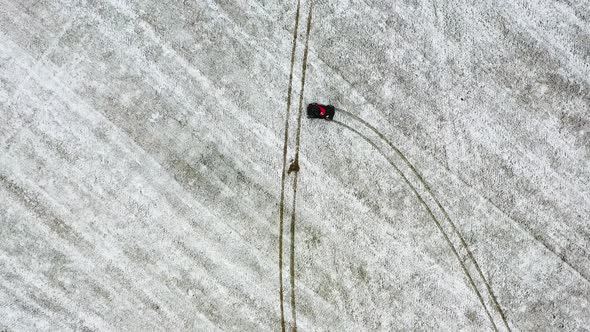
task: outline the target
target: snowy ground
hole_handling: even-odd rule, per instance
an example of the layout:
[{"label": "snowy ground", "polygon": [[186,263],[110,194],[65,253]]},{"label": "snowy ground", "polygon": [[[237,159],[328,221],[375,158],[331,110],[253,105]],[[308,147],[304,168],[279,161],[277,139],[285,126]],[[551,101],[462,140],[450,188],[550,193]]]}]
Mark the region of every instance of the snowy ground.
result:
[{"label": "snowy ground", "polygon": [[[358,1],[300,1],[277,1],[0,0],[0,331],[149,331],[212,330],[266,331],[297,328],[302,331],[463,330],[586,331],[590,329],[590,8],[589,0],[469,1],[454,0]],[[336,113],[336,121],[298,119],[301,106],[313,101],[331,103],[349,112]],[[300,169],[281,176],[295,160]],[[283,155],[286,119],[288,123],[287,152]]]}]

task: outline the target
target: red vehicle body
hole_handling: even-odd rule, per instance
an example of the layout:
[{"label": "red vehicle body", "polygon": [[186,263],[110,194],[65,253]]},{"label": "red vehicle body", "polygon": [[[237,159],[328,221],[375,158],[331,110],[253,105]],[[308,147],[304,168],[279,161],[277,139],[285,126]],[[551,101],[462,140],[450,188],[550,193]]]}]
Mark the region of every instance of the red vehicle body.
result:
[{"label": "red vehicle body", "polygon": [[307,117],[310,118],[319,118],[328,120],[332,120],[335,114],[335,107],[331,105],[324,105],[316,103],[312,103],[308,105],[307,110]]}]

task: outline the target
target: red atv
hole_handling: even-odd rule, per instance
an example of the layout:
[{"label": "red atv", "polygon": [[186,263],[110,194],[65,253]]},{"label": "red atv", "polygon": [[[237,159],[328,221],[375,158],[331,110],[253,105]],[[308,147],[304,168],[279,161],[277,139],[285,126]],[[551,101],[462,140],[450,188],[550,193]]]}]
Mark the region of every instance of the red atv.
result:
[{"label": "red atv", "polygon": [[307,117],[310,118],[320,118],[328,120],[332,120],[334,116],[335,112],[335,107],[331,105],[324,105],[316,103],[312,103],[308,105],[307,110]]}]

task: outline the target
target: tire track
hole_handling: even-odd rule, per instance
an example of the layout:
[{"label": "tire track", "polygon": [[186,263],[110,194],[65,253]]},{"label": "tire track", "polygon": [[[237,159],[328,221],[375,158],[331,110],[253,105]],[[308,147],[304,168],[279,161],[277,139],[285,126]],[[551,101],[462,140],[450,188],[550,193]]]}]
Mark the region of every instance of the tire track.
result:
[{"label": "tire track", "polygon": [[[413,186],[409,180],[391,159],[370,139],[355,129],[346,124],[336,120],[331,121],[355,133],[367,142],[377,150],[397,172],[411,189],[434,222],[436,226],[443,236],[448,245],[459,262],[462,270],[467,278],[470,285],[472,287],[485,311],[487,316],[495,331],[499,331],[489,311],[481,294],[477,288],[474,281],[465,264],[461,258],[457,250],[452,243],[448,235],[444,230],[440,222],[414,186]],[[344,111],[340,110],[341,112],[346,112]]]},{"label": "tire track", "polygon": [[[523,221],[519,221],[514,217],[505,211],[492,201],[492,199],[478,192],[478,194],[481,198],[488,202],[513,222],[517,226],[529,234],[534,240],[538,242],[546,249],[557,257],[580,277],[587,282],[590,283],[590,275],[575,265],[571,260],[557,252],[554,246],[543,239],[539,238],[532,228],[527,225],[523,224]],[[359,91],[358,90],[349,79],[343,76],[343,74],[331,65],[325,59],[318,55],[318,59],[335,73],[340,76],[341,79],[348,84],[351,89]],[[458,174],[453,174],[456,179],[465,185],[476,190],[477,190],[472,184],[468,183]],[[375,107],[370,99],[372,98],[362,97],[370,104]]]},{"label": "tire track", "polygon": [[433,191],[419,171],[415,167],[399,149],[394,145],[379,131],[375,127],[356,115],[344,110],[339,109],[339,111],[360,122],[380,137],[387,145],[393,149],[396,153],[412,171],[423,185],[425,189],[435,202],[437,206],[442,212],[445,218],[449,223],[454,233],[459,237],[461,245],[465,250],[469,258],[472,262],[478,274],[482,280],[492,300],[495,309],[501,317],[504,325],[508,331],[511,331],[504,312],[499,303],[489,283],[483,273],[478,263],[463,236],[459,231],[455,223],[451,219],[447,212],[433,192]]},{"label": "tire track", "polygon": [[311,0],[307,19],[306,36],[302,67],[301,88],[300,93],[296,135],[295,150],[294,165],[296,165],[293,183],[292,211],[291,215],[290,226],[290,275],[291,297],[291,309],[293,324],[292,331],[297,331],[296,308],[295,275],[295,236],[296,214],[296,202],[298,186],[299,164],[299,157],[301,138],[301,121],[303,110],[303,101],[304,97],[308,55],[309,51],[309,38],[312,25],[312,16],[314,3]]},{"label": "tire track", "polygon": [[281,184],[279,208],[279,237],[278,241],[279,251],[279,292],[280,306],[281,328],[282,332],[285,332],[286,328],[284,313],[284,296],[283,273],[283,244],[284,222],[284,211],[285,189],[287,154],[289,130],[289,120],[291,107],[292,87],[296,48],[297,44],[300,10],[300,0],[298,0],[296,9],[295,20],[292,43],[289,80],[286,101],[287,105],[284,128],[284,135],[283,154],[281,180]]}]

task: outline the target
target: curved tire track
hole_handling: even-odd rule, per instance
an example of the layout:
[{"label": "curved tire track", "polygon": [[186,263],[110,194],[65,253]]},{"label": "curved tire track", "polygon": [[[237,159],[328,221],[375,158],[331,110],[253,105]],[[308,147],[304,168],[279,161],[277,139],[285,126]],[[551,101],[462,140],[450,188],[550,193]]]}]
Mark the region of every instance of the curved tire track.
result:
[{"label": "curved tire track", "polygon": [[511,331],[506,318],[505,314],[497,300],[497,298],[482,271],[478,263],[463,236],[459,231],[456,225],[451,219],[446,210],[442,205],[422,175],[400,150],[394,145],[379,131],[375,127],[356,115],[344,110],[339,109],[339,111],[360,122],[380,137],[389,147],[393,149],[396,153],[412,171],[423,185],[425,189],[435,202],[437,206],[442,212],[445,218],[449,223],[453,231],[458,237],[462,246],[465,250],[469,258],[473,263],[476,270],[483,282],[492,300],[495,309],[501,317],[504,325],[508,331]]},{"label": "curved tire track", "polygon": [[[454,255],[460,263],[461,268],[466,276],[471,287],[472,287],[485,311],[487,316],[495,331],[499,331],[489,311],[481,294],[477,288],[474,281],[465,264],[461,258],[457,250],[452,243],[448,235],[444,230],[440,222],[436,217],[428,205],[424,200],[415,187],[393,161],[370,139],[355,129],[346,124],[336,120],[331,121],[355,133],[376,149],[398,173],[416,196],[434,222],[446,241]],[[507,325],[506,325],[509,331],[510,330]]]}]

